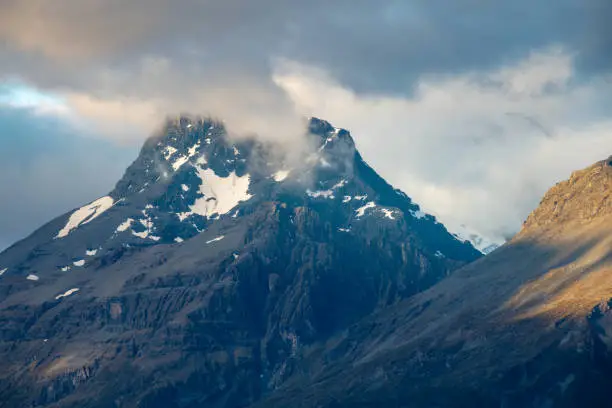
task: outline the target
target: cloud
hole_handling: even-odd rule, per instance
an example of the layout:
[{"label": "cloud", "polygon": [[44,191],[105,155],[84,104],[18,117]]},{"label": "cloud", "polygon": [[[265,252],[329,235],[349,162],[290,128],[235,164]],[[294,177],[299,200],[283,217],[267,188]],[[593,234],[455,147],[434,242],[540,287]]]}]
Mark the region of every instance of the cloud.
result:
[{"label": "cloud", "polygon": [[84,93],[66,93],[64,97],[65,103],[71,112],[69,119],[73,126],[88,134],[96,133],[120,143],[130,143],[141,141],[146,137],[151,135],[155,130],[161,126],[161,119],[165,114],[161,107],[155,105],[152,101],[133,98],[118,97],[111,99],[100,99]]},{"label": "cloud", "polygon": [[[408,96],[424,72],[455,75],[481,69],[495,69],[517,58],[523,58],[535,49],[561,43],[573,52],[584,72],[602,65],[610,45],[602,36],[608,32],[605,15],[612,17],[612,9],[605,0],[558,0],[553,7],[545,0],[490,3],[474,0],[441,1],[349,0],[303,2],[282,0],[204,2],[196,0],[135,0],[128,2],[116,0],[49,1],[41,0],[2,0],[0,18],[0,55],[4,56],[0,77],[19,75],[36,87],[47,91],[82,94],[87,98],[111,105],[131,101],[150,105],[155,111],[182,110],[237,117],[230,121],[236,128],[288,136],[300,121],[295,117],[290,122],[285,97],[270,80],[274,59],[280,57],[325,69],[344,86],[358,92]],[[264,125],[272,121],[287,122],[288,129]],[[133,115],[141,116],[138,105]]]},{"label": "cloud", "polygon": [[612,120],[600,109],[611,102],[612,86],[604,77],[577,83],[573,55],[556,46],[530,54],[525,59],[497,69],[441,77],[425,76],[416,83],[414,95],[407,97],[400,97],[358,94],[345,87],[323,70],[288,61],[279,62],[274,81],[290,95],[298,111],[328,118],[338,126],[356,130],[356,141],[366,158],[392,183],[406,192],[452,227],[465,224],[496,240],[514,234],[546,190],[555,182],[568,177],[570,173],[608,155],[612,140]]},{"label": "cloud", "polygon": [[[579,135],[588,135],[592,143],[582,149],[591,152],[607,126],[603,117],[610,90],[605,79],[612,66],[611,3],[607,0],[522,0],[507,2],[486,2],[478,0],[335,0],[260,0],[227,0],[220,2],[193,0],[78,0],[0,0],[0,81],[16,81],[62,100],[66,110],[60,115],[79,134],[100,136],[130,144],[145,139],[167,116],[184,112],[219,116],[235,134],[256,133],[267,140],[283,142],[286,147],[299,145],[304,114],[314,113],[352,129],[364,154],[383,174],[434,211],[453,222],[475,223],[491,234],[502,235],[516,229],[528,208],[553,179],[564,177],[568,167],[579,168],[595,154],[560,151],[574,145]],[[536,165],[549,152],[571,156],[561,164],[552,160]],[[509,177],[508,167],[514,167],[515,177]],[[499,185],[510,186],[502,192]]]}]

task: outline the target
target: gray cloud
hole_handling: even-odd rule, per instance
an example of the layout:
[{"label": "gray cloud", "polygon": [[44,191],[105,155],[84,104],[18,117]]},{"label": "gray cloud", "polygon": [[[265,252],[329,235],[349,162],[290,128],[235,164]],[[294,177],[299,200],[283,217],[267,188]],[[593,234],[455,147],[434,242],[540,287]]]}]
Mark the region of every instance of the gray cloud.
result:
[{"label": "gray cloud", "polygon": [[[601,66],[609,54],[610,40],[608,18],[612,16],[612,8],[606,0],[559,0],[553,5],[544,0],[520,0],[512,2],[491,2],[475,0],[426,0],[405,1],[337,0],[332,2],[320,0],[308,2],[269,0],[255,2],[236,0],[220,2],[153,0],[118,1],[88,0],[77,2],[62,0],[51,3],[43,0],[1,0],[0,38],[4,40],[4,52],[29,52],[11,65],[25,64],[24,71],[47,85],[68,83],[90,88],[98,87],[86,80],[93,72],[85,69],[82,63],[130,72],[143,57],[163,56],[177,62],[177,70],[188,74],[197,62],[202,65],[194,73],[199,79],[227,77],[220,69],[260,78],[268,76],[270,58],[279,55],[306,63],[323,66],[347,85],[357,90],[403,92],[411,87],[415,78],[425,73],[455,73],[498,65],[510,59],[524,56],[533,49],[561,42],[578,53],[585,68]],[[27,63],[34,60],[46,62],[37,66]]]},{"label": "gray cloud", "polygon": [[287,118],[286,99],[270,80],[274,58],[279,57],[324,68],[341,83],[360,93],[410,95],[417,80],[424,75],[450,75],[493,68],[528,55],[531,51],[554,44],[563,44],[578,56],[577,63],[585,72],[606,66],[610,48],[607,16],[612,17],[612,11],[606,0],[559,0],[553,5],[544,0],[519,0],[511,2],[491,2],[476,0],[432,0],[398,1],[347,0],[302,2],[281,0],[204,2],[197,0],[135,0],[128,2],[113,0],[54,1],[32,0],[2,0],[0,18],[0,77],[18,75],[40,87],[60,91],[81,92],[102,100],[124,97],[155,103],[156,116],[174,109],[211,112],[226,117],[234,113],[245,121],[235,120],[241,130],[250,127],[260,113],[278,112],[274,119]]},{"label": "gray cloud", "polygon": [[[301,123],[289,106],[286,96],[270,79],[277,57],[323,68],[341,83],[359,93],[409,96],[420,77],[453,75],[498,67],[548,45],[561,43],[578,56],[577,63],[586,72],[604,65],[609,46],[604,15],[612,16],[612,11],[605,0],[559,0],[552,6],[545,0],[520,0],[500,3],[475,0],[397,1],[347,0],[302,2],[282,0],[205,2],[197,0],[135,0],[128,2],[113,0],[56,1],[51,3],[43,0],[1,0],[0,27],[0,78],[19,76],[43,89],[87,95],[90,116],[118,102],[136,108],[132,114],[137,122],[151,125],[141,132],[128,132],[142,140],[157,118],[180,112],[209,113],[224,118],[240,132],[251,130],[280,140],[298,132]],[[75,105],[84,107],[82,96]],[[109,133],[120,134],[112,127]]]}]

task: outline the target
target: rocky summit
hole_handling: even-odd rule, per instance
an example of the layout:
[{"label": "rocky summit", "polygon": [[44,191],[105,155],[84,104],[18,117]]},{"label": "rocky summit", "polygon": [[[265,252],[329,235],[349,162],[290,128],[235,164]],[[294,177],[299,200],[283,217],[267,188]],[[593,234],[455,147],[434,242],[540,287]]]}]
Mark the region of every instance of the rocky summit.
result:
[{"label": "rocky summit", "polygon": [[[430,375],[456,369],[470,354],[484,360],[495,356],[477,351],[492,340],[481,336],[477,325],[495,311],[490,300],[511,301],[495,291],[506,280],[521,280],[538,275],[531,269],[495,280],[500,259],[514,259],[519,243],[463,270],[453,281],[451,272],[482,257],[472,245],[451,234],[406,195],[391,186],[363,161],[349,132],[317,119],[310,120],[304,135],[311,150],[299,160],[290,161],[268,143],[229,137],[221,121],[184,117],[168,121],[163,130],[146,142],[140,154],[111,193],[57,218],[0,254],[0,407],[245,407],[258,403],[274,406],[332,406],[335,396],[371,395],[413,375]],[[329,387],[329,399],[317,397],[314,379]],[[466,304],[482,305],[480,314],[470,318]],[[558,326],[569,332],[572,320],[559,317]],[[466,321],[476,326],[451,331]],[[441,281],[432,291],[411,299]],[[462,359],[444,356],[465,352]],[[507,381],[522,381],[520,372]],[[418,374],[416,367],[429,367]]]}]

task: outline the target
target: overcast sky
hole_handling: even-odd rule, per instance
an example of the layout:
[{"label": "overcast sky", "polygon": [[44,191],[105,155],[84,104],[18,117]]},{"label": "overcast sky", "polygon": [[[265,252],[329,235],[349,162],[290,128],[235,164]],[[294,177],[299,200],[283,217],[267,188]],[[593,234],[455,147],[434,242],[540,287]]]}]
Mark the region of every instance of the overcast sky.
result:
[{"label": "overcast sky", "polygon": [[236,132],[255,132],[265,138],[286,141],[297,137],[302,116],[319,116],[351,131],[363,155],[385,178],[451,227],[463,224],[495,240],[514,234],[550,185],[569,176],[570,172],[612,154],[612,24],[612,3],[608,0],[315,0],[307,1],[287,0],[0,0],[0,248],[13,242],[60,213],[106,193],[137,153],[140,143],[170,114],[181,112],[219,115]]}]

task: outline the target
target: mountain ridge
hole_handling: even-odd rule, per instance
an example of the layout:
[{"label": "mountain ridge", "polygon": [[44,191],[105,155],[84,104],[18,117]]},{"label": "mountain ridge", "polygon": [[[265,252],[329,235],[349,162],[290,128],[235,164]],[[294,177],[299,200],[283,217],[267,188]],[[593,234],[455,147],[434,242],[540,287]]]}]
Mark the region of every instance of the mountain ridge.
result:
[{"label": "mountain ridge", "polygon": [[[249,405],[279,387],[303,368],[297,357],[300,351],[329,338],[374,311],[392,305],[439,282],[457,268],[480,257],[478,250],[452,236],[434,217],[426,214],[405,194],[395,189],[363,161],[349,133],[317,118],[310,121],[307,134],[319,143],[298,170],[281,161],[269,160],[268,148],[251,140],[232,142],[218,122],[185,118],[168,122],[161,137],[149,139],[116,188],[104,197],[53,220],[0,255],[0,269],[6,269],[0,279],[0,354],[4,360],[0,377],[0,397],[9,404],[43,406],[101,406],[121,396],[122,406],[226,406]],[[192,395],[192,402],[180,400],[179,395]]]}]

